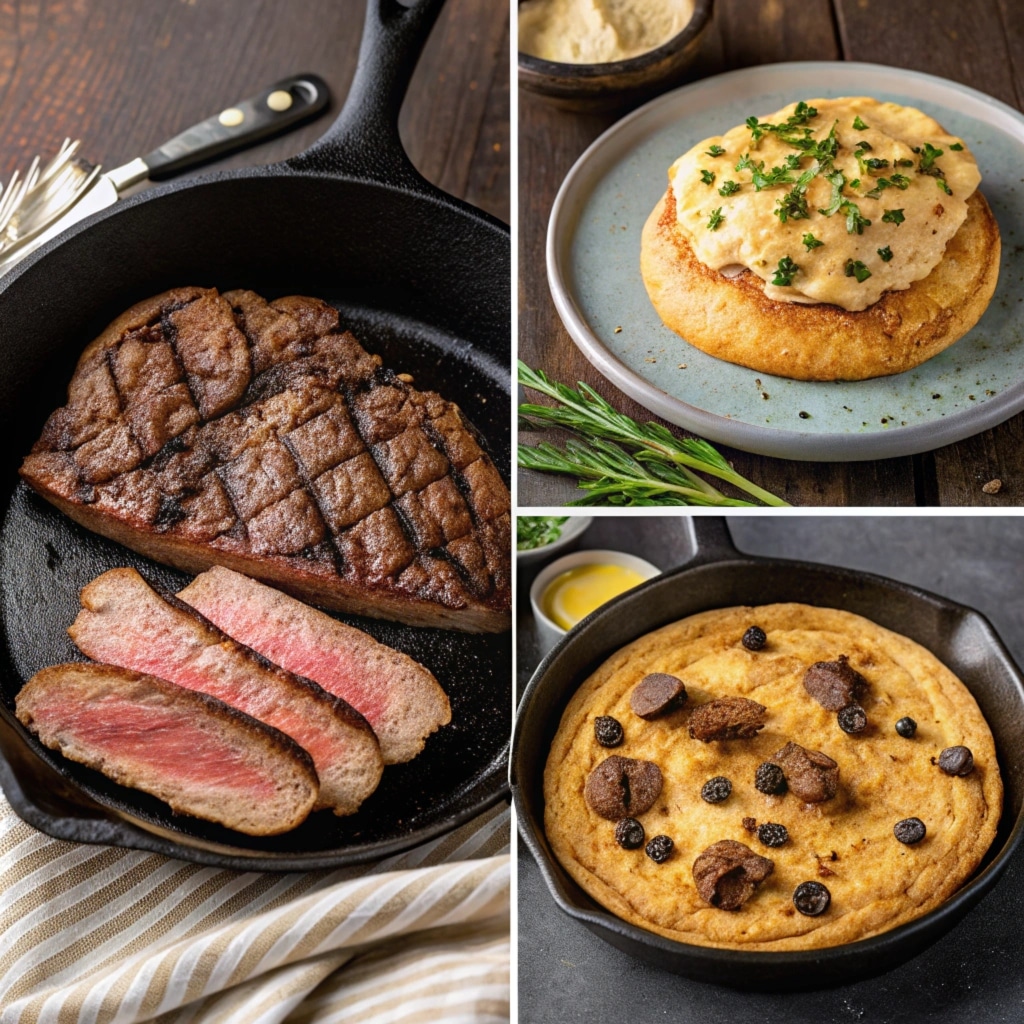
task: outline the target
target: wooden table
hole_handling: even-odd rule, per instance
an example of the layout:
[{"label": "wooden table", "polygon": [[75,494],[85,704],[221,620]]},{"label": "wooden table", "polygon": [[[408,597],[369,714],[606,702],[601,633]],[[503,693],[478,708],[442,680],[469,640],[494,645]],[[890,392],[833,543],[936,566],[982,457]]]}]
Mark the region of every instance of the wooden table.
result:
[{"label": "wooden table", "polygon": [[[354,72],[365,5],[359,0],[87,0],[5,0],[0,3],[0,174],[5,182],[16,167],[26,167],[34,154],[52,155],[65,136],[83,139],[82,155],[111,168],[147,152],[181,130],[285,76],[303,72],[319,73],[330,85],[337,113]],[[508,8],[491,0],[448,0],[415,74],[402,115],[402,135],[413,164],[433,183],[507,221],[510,217],[509,150]],[[221,168],[267,163],[293,155],[310,145],[330,124],[330,114],[291,133],[207,166]]]},{"label": "wooden table", "polygon": [[[1024,15],[1019,0],[931,0],[927,3],[874,0],[716,0],[713,23],[705,35],[693,78],[741,67],[779,61],[845,59],[880,63],[921,70],[967,84],[1019,108],[1024,104]],[[724,447],[720,449],[739,472],[794,504],[876,506],[951,505],[1011,506],[1024,504],[1024,413],[999,426],[959,443],[917,456],[858,463],[802,463],[753,455]],[[600,376],[580,354],[560,322],[549,295],[545,276],[544,237],[551,206],[563,177],[587,145],[622,115],[568,114],[536,96],[519,91],[520,358],[563,382],[587,381],[624,413],[644,421],[653,417]],[[565,481],[521,470],[519,477],[519,505],[555,504],[582,494]],[[997,477],[1003,483],[998,495],[984,494],[981,486]]]}]

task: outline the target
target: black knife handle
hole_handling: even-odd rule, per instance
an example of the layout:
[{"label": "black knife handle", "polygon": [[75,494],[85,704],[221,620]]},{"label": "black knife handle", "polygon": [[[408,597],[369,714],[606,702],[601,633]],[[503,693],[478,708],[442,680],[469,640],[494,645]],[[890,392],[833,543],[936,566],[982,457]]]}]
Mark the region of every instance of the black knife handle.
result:
[{"label": "black knife handle", "polygon": [[257,95],[233,105],[179,134],[142,158],[149,169],[151,180],[162,180],[234,150],[246,147],[280,133],[321,113],[329,103],[329,93],[325,82],[318,75],[307,74],[290,77],[274,84]]}]

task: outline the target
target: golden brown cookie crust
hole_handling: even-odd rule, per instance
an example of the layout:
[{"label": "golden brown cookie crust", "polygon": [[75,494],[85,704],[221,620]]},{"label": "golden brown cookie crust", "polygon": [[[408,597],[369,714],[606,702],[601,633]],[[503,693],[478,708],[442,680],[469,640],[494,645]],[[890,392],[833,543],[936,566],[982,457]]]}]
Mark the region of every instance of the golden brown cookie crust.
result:
[{"label": "golden brown cookie crust", "polygon": [[676,225],[674,197],[670,188],[654,208],[642,231],[641,272],[652,302],[663,322],[692,345],[716,357],[765,373],[804,380],[857,380],[898,373],[917,366],[957,341],[977,323],[991,300],[998,278],[1001,245],[998,226],[984,197],[975,192],[968,201],[968,217],[948,245],[943,258],[930,274],[905,290],[886,293],[881,300],[861,312],[850,312],[833,305],[778,302],[764,296],[764,282],[747,269],[733,279],[701,263]]},{"label": "golden brown cookie crust", "polygon": [[[756,950],[816,949],[872,936],[923,915],[947,899],[972,875],[994,838],[1002,804],[1002,786],[991,733],[968,689],[925,648],[852,613],[797,604],[722,609],[696,615],[646,635],[613,655],[580,687],[564,713],[544,770],[545,830],[556,857],[584,890],[623,920],[676,940],[699,945]],[[654,761],[665,776],[660,800],[640,818],[648,838],[664,833],[675,839],[676,851],[665,864],[656,864],[640,850],[624,851],[613,840],[614,825],[595,814],[584,802],[583,787],[590,771],[611,754]],[[697,895],[691,871],[694,860],[709,845],[724,838],[739,841],[775,862],[775,871],[738,912],[713,909]],[[831,801],[805,805],[792,795],[766,796],[753,787],[756,768],[789,741],[823,752],[839,764],[839,792]],[[860,736],[845,735],[835,717],[803,690],[803,673],[813,662],[833,660],[843,653],[870,684],[862,701],[870,724]],[[766,727],[753,739],[703,743],[688,737],[687,725],[692,707],[721,696],[744,696],[768,707]],[[690,696],[684,708],[654,722],[641,719],[629,709],[629,692],[647,673],[665,672],[683,679]],[[808,880],[821,881],[832,892],[831,908],[819,917],[804,917],[792,906],[793,889]],[[943,748],[962,743],[974,752],[976,771],[964,778],[947,777],[933,762]],[[765,848],[742,826],[743,817],[786,825],[791,839],[781,848]],[[595,743],[593,720],[598,715],[614,715],[625,728],[625,742],[612,751]],[[916,846],[902,845],[892,834],[896,821],[920,817],[929,831]],[[721,804],[707,804],[699,798],[703,782],[720,774],[732,780],[732,794]],[[765,649],[750,653],[739,641],[753,623],[767,631]],[[893,724],[906,715],[919,723],[914,739],[900,738]]]}]

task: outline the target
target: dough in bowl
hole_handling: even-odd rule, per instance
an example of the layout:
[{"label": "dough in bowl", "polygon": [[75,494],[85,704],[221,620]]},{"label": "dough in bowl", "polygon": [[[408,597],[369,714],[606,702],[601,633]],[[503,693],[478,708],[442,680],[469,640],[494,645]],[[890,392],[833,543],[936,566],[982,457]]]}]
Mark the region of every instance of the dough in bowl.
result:
[{"label": "dough in bowl", "polygon": [[[698,945],[751,950],[819,949],[866,938],[912,920],[939,906],[974,874],[995,836],[1002,805],[1002,785],[991,732],[969,690],[921,645],[848,612],[795,603],[705,611],[647,634],[613,655],[585,681],[569,703],[552,744],[544,775],[545,831],[558,861],[590,896],[624,920],[669,938]],[[756,878],[738,898],[732,874],[709,854],[721,885],[711,892],[706,851],[722,842],[726,857],[743,845]],[[686,702],[656,711],[667,684],[663,677],[639,699],[638,683],[652,675],[671,676],[685,684]],[[614,804],[621,798],[634,801],[627,815],[643,825],[643,841],[622,824]],[[633,764],[621,789],[608,785],[623,761],[603,765],[611,756]],[[620,744],[604,746],[619,735],[604,719],[615,718],[623,729]],[[793,895],[807,882],[803,910],[798,910]],[[767,637],[758,650],[756,633],[742,640],[753,625]],[[947,748],[969,748],[974,768],[960,750],[939,758]],[[730,714],[740,737],[726,739]],[[663,839],[645,848],[658,835],[673,840],[667,858]],[[768,793],[778,775],[787,783]],[[822,911],[821,886],[831,901]]]}]

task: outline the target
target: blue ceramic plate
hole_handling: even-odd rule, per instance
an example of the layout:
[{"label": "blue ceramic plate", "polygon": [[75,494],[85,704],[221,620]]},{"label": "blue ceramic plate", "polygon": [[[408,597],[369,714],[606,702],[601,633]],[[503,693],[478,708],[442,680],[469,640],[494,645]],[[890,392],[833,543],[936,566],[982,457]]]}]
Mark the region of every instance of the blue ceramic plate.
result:
[{"label": "blue ceramic plate", "polygon": [[[985,430],[1024,409],[1024,263],[1016,253],[1024,238],[1024,115],[971,88],[922,73],[862,63],[806,62],[762,66],[715,76],[664,95],[614,125],[583,154],[564,181],[552,210],[547,243],[548,280],[560,317],[584,355],[609,380],[653,412],[708,439],[760,454],[803,460],[859,460],[901,456],[936,448]],[[666,187],[668,166],[695,143],[742,122],[749,114],[766,115],[795,100],[864,94],[920,108],[966,142],[979,162],[983,190],[1000,225],[1003,251],[998,288],[987,311],[971,333],[923,365],[899,375],[858,382],[807,382],[774,377],[719,360],[687,344],[662,324],[648,298],[639,270],[640,234],[647,217]]]}]

